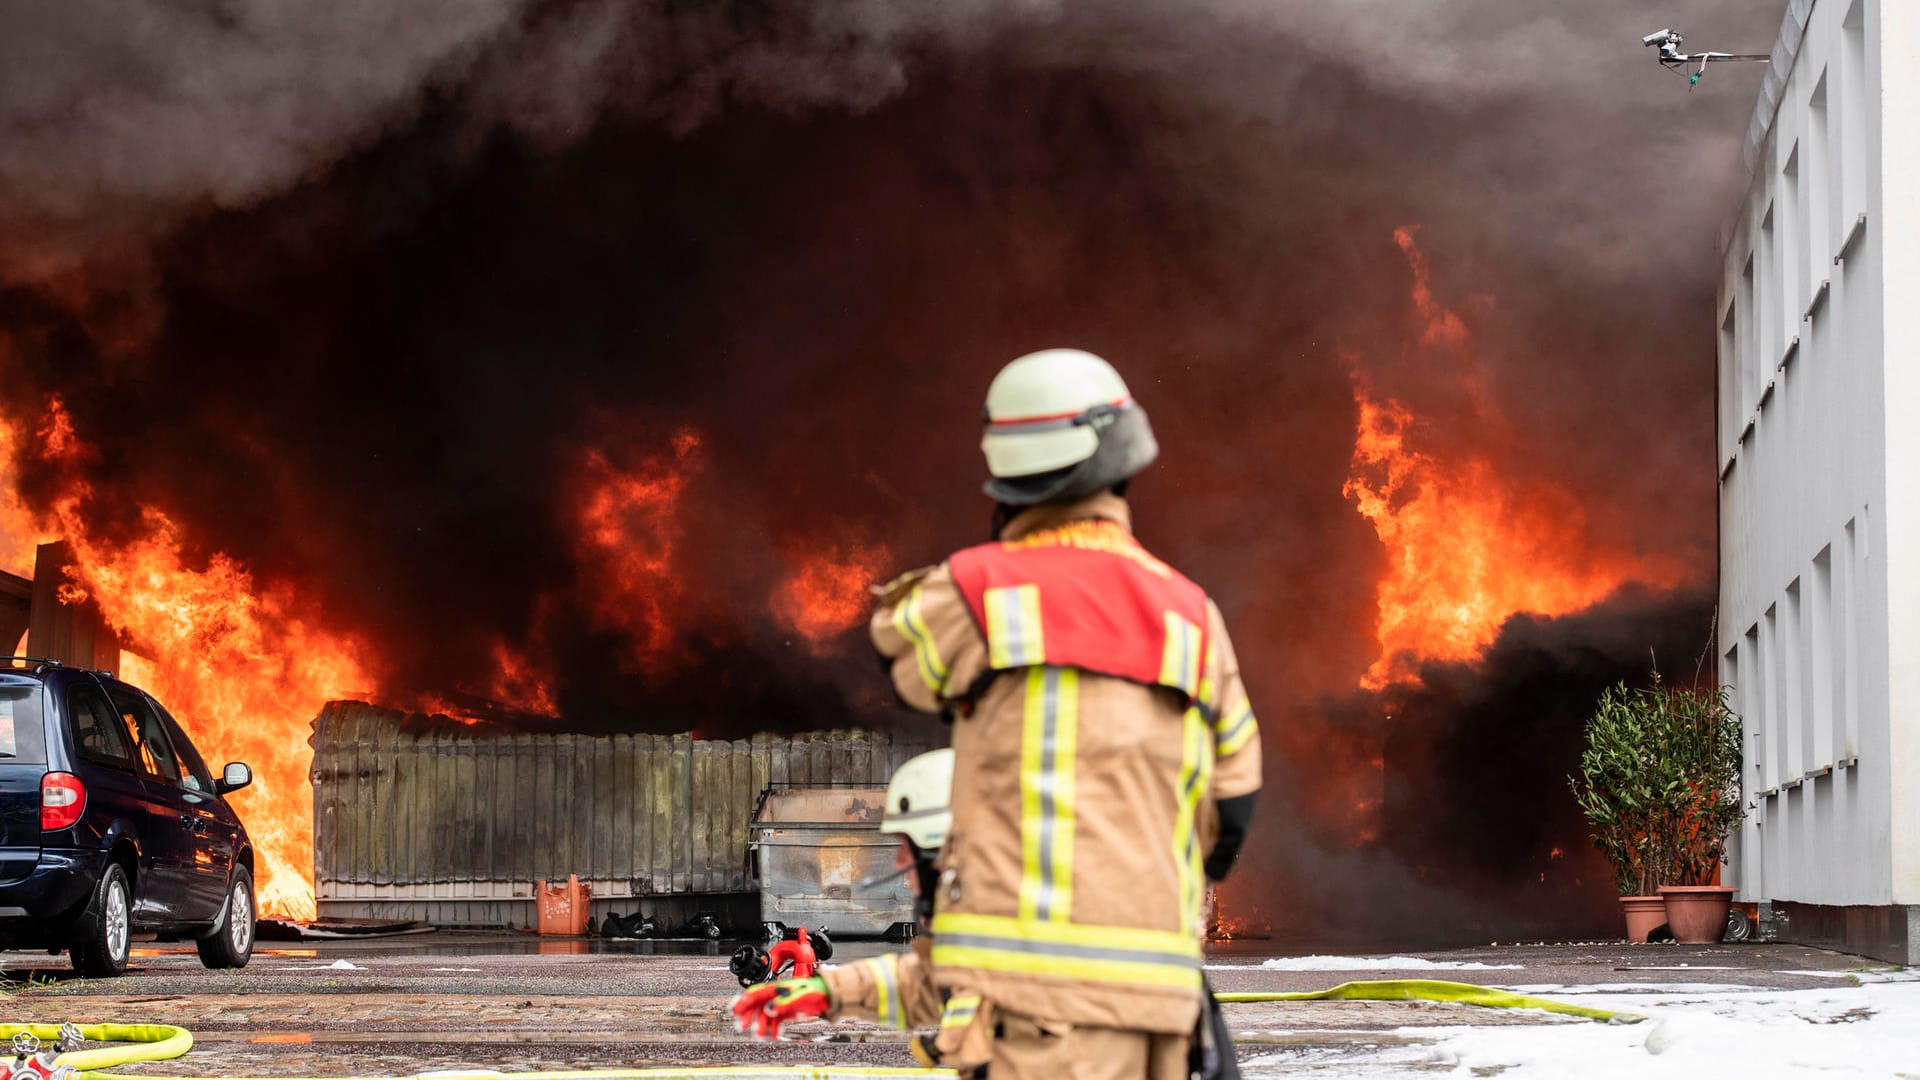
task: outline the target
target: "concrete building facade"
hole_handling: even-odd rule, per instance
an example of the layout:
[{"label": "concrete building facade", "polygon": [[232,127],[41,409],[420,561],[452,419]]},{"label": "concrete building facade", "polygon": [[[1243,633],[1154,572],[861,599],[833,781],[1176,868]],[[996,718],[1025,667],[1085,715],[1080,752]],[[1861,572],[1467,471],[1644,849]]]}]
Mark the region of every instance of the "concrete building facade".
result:
[{"label": "concrete building facade", "polygon": [[1903,963],[1920,963],[1920,473],[1920,146],[1920,5],[1890,0],[1791,0],[1747,141],[1750,187],[1725,234],[1718,304],[1718,416],[1721,677],[1744,721],[1746,818],[1727,863],[1740,899],[1760,902],[1763,928],[1783,939],[1825,943]]}]

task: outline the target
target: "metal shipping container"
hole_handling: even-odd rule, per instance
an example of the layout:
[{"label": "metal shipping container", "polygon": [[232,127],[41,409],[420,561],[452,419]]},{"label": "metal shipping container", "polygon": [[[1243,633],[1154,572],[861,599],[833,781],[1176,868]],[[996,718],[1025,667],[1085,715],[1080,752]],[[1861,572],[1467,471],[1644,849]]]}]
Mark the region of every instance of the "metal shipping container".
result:
[{"label": "metal shipping container", "polygon": [[[762,922],[789,927],[824,928],[833,934],[864,935],[911,932],[914,921],[911,894],[905,877],[893,873],[898,839],[878,833],[886,789],[879,787],[812,787],[772,786],[763,793],[754,818],[752,847],[756,860]],[[880,878],[889,879],[863,888],[861,882]]]}]

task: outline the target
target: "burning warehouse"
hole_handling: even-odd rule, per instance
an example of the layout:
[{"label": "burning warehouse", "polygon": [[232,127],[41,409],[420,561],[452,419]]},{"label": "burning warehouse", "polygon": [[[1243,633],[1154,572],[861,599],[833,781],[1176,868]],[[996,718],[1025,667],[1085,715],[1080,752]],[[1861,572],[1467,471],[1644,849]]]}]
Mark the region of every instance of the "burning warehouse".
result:
[{"label": "burning warehouse", "polygon": [[[0,563],[25,579],[37,542],[65,541],[69,574],[128,650],[121,669],[156,693],[211,755],[250,761],[258,781],[234,799],[265,854],[262,902],[283,914],[314,913],[315,718],[340,701],[480,723],[487,732],[740,741],[854,727],[901,739],[911,729],[866,654],[867,587],[985,535],[992,507],[978,492],[979,396],[996,367],[1031,348],[1072,342],[1112,358],[1152,409],[1164,456],[1131,490],[1143,541],[1206,585],[1231,625],[1266,742],[1269,803],[1225,907],[1229,919],[1278,934],[1466,939],[1608,928],[1611,897],[1563,783],[1597,687],[1692,663],[1709,642],[1714,543],[1711,428],[1710,244],[1649,249],[1644,235],[1690,235],[1734,190],[1726,153],[1671,171],[1614,150],[1651,122],[1697,147],[1726,140],[1745,104],[1612,77],[1609,58],[1488,67],[1469,53],[1542,56],[1557,31],[1514,23],[1491,1],[1413,16],[1405,37],[1376,38],[1387,5],[1081,7],[993,2],[843,8],[728,2],[634,6],[589,2],[457,5],[397,22],[337,22],[316,12],[169,8],[115,33],[53,28],[0,32],[0,341]],[[1745,3],[1699,1],[1698,11],[1753,24]]]}]

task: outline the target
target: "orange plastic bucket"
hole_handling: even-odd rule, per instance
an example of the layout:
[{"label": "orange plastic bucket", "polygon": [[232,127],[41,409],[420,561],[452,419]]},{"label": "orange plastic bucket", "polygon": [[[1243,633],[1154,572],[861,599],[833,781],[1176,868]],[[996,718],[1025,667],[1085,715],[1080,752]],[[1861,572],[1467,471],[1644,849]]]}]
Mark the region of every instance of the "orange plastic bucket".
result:
[{"label": "orange plastic bucket", "polygon": [[580,882],[576,875],[570,875],[565,883],[542,883],[536,886],[537,925],[539,934],[553,936],[580,936],[585,934],[590,921],[589,908],[590,892],[588,886]]}]

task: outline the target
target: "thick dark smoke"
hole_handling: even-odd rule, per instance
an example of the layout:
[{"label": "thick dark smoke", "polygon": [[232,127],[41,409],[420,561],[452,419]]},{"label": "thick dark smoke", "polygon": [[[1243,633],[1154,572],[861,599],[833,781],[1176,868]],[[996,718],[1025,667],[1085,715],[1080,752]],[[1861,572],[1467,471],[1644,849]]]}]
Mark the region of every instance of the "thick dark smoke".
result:
[{"label": "thick dark smoke", "polygon": [[[1620,680],[1638,687],[1657,677],[1678,685],[1711,684],[1712,598],[1703,591],[1662,596],[1631,589],[1591,610],[1557,619],[1516,616],[1481,660],[1472,664],[1426,663],[1418,688],[1328,698],[1297,719],[1318,728],[1316,752],[1280,758],[1272,769],[1274,786],[1296,794],[1287,819],[1268,819],[1279,839],[1257,851],[1252,879],[1288,881],[1278,900],[1246,898],[1279,939],[1353,938],[1372,944],[1461,945],[1498,940],[1618,936],[1612,871],[1593,846],[1567,786],[1584,744],[1584,726],[1602,689]],[[1325,768],[1349,754],[1379,757],[1374,807],[1364,815],[1371,835],[1357,841],[1339,802],[1354,790]]]},{"label": "thick dark smoke", "polygon": [[[11,5],[0,15],[0,361],[8,418],[29,431],[57,392],[89,445],[94,519],[131,529],[136,502],[166,508],[202,552],[229,551],[269,582],[293,582],[327,623],[373,642],[392,698],[483,686],[502,642],[555,667],[569,718],[732,731],[880,720],[890,714],[853,627],[822,652],[774,615],[774,597],[803,555],[885,550],[883,573],[929,561],[984,534],[976,410],[993,369],[1029,348],[1071,343],[1112,357],[1153,413],[1164,458],[1134,489],[1143,538],[1218,595],[1269,727],[1336,754],[1354,718],[1380,711],[1347,695],[1371,660],[1381,545],[1341,492],[1354,440],[1353,369],[1415,412],[1424,451],[1489,454],[1519,483],[1556,485],[1582,506],[1594,548],[1669,561],[1704,588],[1713,571],[1711,323],[1715,228],[1733,200],[1753,73],[1713,71],[1696,91],[1656,67],[1634,38],[1671,22],[1711,47],[1766,49],[1779,12],[1741,0],[1543,6],[1518,0],[1043,4],[1001,0],[803,5],[766,0],[379,5],[214,3]],[[577,512],[589,453],[645,474],[685,431],[699,436],[672,513],[639,522],[644,539],[671,547],[671,663],[638,658],[634,635],[594,613]],[[1411,225],[1432,262],[1434,295],[1472,330],[1472,373],[1408,346],[1420,326],[1394,228]],[[1425,707],[1471,759],[1474,702],[1523,692],[1500,660],[1397,712],[1391,746],[1426,737],[1400,722]],[[1552,633],[1621,629],[1609,672],[1695,619],[1696,601],[1642,599]],[[1390,769],[1397,797],[1470,777],[1457,770]],[[45,502],[55,483],[28,443],[16,463],[27,500]],[[1566,716],[1597,675],[1583,668],[1563,689]],[[1448,825],[1462,859],[1493,848]],[[1311,771],[1272,742],[1277,773]]]}]

